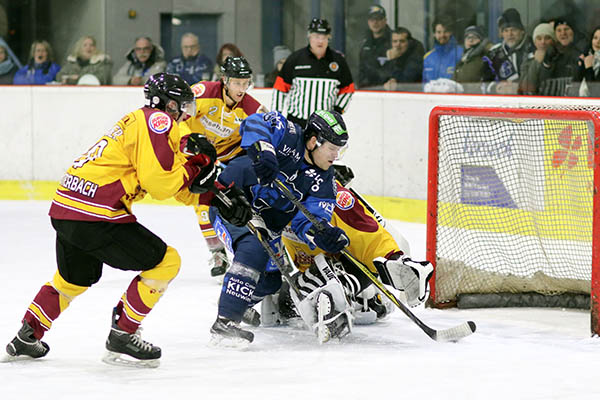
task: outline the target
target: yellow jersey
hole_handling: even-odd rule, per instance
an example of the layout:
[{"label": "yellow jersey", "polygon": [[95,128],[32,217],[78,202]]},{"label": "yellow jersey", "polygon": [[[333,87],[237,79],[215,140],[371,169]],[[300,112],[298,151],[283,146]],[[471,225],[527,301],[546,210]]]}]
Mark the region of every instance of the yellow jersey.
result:
[{"label": "yellow jersey", "polygon": [[140,200],[148,193],[154,198],[160,200],[170,198],[186,187],[198,173],[195,167],[186,164],[187,160],[179,149],[179,128],[176,122],[165,112],[147,107],[143,107],[124,116],[84,154],[76,159],[61,180],[53,199],[49,214],[52,218],[87,221],[106,221],[118,223],[135,222],[136,218],[131,211],[132,202]]},{"label": "yellow jersey", "polygon": [[196,98],[196,115],[179,124],[183,136],[193,132],[203,134],[215,147],[217,151],[217,159],[222,162],[227,162],[239,155],[243,150],[240,146],[241,138],[239,131],[240,124],[246,117],[257,112],[262,105],[249,94],[245,94],[241,101],[230,109],[223,98],[223,82],[202,81],[193,85],[192,89]]}]

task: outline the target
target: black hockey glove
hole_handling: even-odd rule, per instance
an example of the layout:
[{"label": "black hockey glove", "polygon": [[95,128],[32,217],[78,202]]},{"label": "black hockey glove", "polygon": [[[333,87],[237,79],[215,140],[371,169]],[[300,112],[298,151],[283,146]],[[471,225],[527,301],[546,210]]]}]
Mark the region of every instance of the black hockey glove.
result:
[{"label": "black hockey glove", "polygon": [[340,165],[334,164],[335,179],[343,186],[345,187],[352,181],[355,176],[351,168],[345,165]]},{"label": "black hockey glove", "polygon": [[229,187],[221,189],[220,193],[229,199],[228,204],[217,196],[212,201],[212,205],[216,207],[223,218],[235,226],[245,226],[252,217],[252,209],[242,190],[233,185]]},{"label": "black hockey glove", "polygon": [[276,179],[279,171],[279,164],[277,159],[276,152],[272,144],[265,141],[257,141],[247,148],[247,153],[249,157],[253,162],[253,167],[258,180],[261,185],[269,185]]},{"label": "black hockey glove", "polygon": [[321,230],[317,230],[314,226],[309,229],[306,236],[318,247],[329,253],[337,253],[349,245],[349,239],[343,230],[338,227],[335,227],[324,221],[321,225],[325,228]]},{"label": "black hockey glove", "polygon": [[180,142],[180,149],[182,153],[189,157],[194,156],[201,154],[207,155],[213,163],[217,161],[217,153],[215,147],[208,141],[206,137],[198,133],[192,133],[183,137]]},{"label": "black hockey glove", "polygon": [[213,162],[207,166],[202,168],[199,175],[194,179],[189,187],[189,191],[196,194],[203,194],[211,190],[214,186],[215,181],[217,176],[217,169]]}]

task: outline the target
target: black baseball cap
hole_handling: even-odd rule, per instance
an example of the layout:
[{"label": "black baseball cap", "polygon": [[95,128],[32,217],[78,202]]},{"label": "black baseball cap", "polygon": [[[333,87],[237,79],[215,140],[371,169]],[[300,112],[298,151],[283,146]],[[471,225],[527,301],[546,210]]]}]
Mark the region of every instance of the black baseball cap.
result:
[{"label": "black baseball cap", "polygon": [[384,18],[386,17],[386,13],[384,8],[378,5],[374,5],[370,7],[369,6],[368,16],[369,20],[371,18]]}]

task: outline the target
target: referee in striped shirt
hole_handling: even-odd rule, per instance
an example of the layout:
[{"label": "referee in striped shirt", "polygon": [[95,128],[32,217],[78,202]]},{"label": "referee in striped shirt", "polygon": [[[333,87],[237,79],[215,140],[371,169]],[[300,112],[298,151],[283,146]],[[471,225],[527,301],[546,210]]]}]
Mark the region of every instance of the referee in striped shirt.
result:
[{"label": "referee in striped shirt", "polygon": [[308,29],[308,35],[309,45],[291,54],[287,59],[275,81],[273,93],[272,108],[285,114],[285,109],[287,105],[287,119],[298,124],[304,128],[308,118],[314,111],[319,110],[337,111],[341,114],[345,111],[355,90],[351,72],[343,55],[328,46],[331,35],[331,28],[327,20],[314,18],[310,23]]}]

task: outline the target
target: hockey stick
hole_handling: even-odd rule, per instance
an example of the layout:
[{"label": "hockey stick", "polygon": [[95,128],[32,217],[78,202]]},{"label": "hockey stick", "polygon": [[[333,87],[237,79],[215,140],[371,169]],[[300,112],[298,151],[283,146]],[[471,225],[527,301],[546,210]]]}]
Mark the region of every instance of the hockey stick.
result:
[{"label": "hockey stick", "polygon": [[[388,290],[373,274],[365,265],[350,254],[347,250],[344,249],[340,252],[344,255],[354,264],[374,283],[381,293],[387,297],[410,319],[433,340],[442,342],[451,341],[457,341],[475,332],[476,328],[476,324],[472,321],[468,321],[454,327],[446,329],[438,330],[432,328],[427,325],[411,312],[409,308],[398,300],[395,295]],[[316,218],[288,189],[279,179],[275,179],[274,183],[285,197],[291,202],[303,213],[316,229],[322,231],[324,228],[321,221]]]}]

